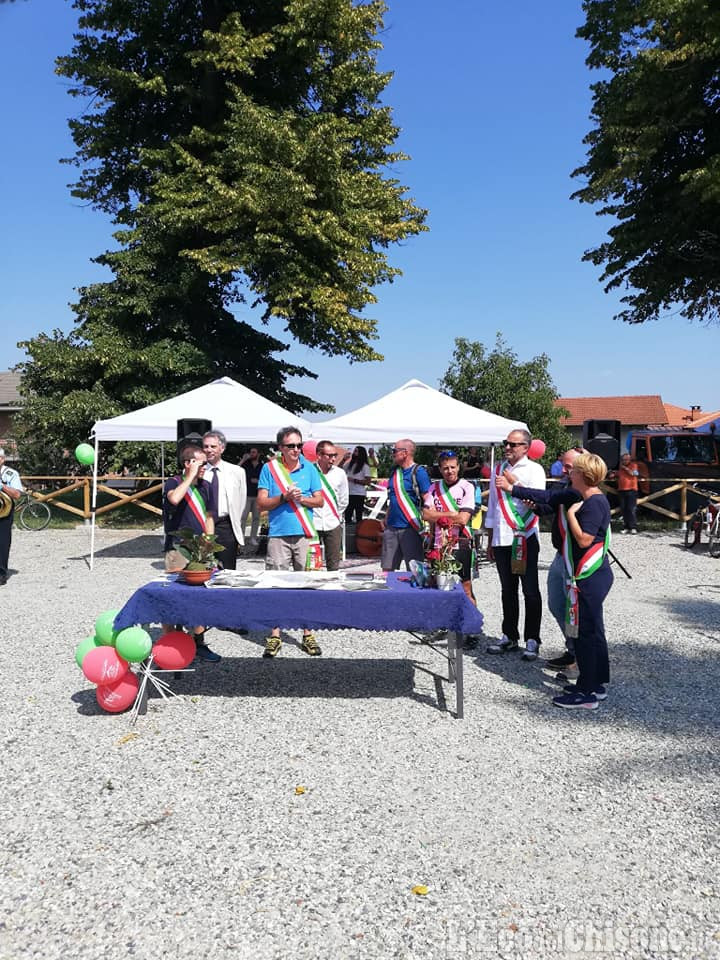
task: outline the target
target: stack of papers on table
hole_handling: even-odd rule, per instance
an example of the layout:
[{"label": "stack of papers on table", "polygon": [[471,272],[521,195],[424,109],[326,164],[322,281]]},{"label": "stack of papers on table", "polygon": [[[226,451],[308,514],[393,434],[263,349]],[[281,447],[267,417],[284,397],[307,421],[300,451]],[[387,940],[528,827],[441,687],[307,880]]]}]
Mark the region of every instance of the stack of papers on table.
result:
[{"label": "stack of papers on table", "polygon": [[360,580],[346,579],[345,571],[322,571],[223,570],[216,574],[205,586],[210,589],[225,588],[278,589],[320,589],[367,590],[388,589],[384,580]]}]

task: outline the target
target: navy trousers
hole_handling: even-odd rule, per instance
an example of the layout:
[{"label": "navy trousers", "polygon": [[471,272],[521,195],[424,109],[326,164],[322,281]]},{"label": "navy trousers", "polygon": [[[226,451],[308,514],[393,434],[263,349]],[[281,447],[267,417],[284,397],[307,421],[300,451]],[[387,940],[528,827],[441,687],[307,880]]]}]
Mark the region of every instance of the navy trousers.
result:
[{"label": "navy trousers", "polygon": [[13,508],[7,517],[0,519],[0,577],[8,577],[8,569],[9,557],[12,535],[14,508],[13,504]]},{"label": "navy trousers", "polygon": [[578,582],[579,618],[579,634],[575,641],[576,662],[579,672],[577,687],[582,693],[591,693],[601,685],[608,683],[610,678],[608,649],[603,620],[603,603],[613,583],[614,579],[607,556],[600,569],[590,577]]}]

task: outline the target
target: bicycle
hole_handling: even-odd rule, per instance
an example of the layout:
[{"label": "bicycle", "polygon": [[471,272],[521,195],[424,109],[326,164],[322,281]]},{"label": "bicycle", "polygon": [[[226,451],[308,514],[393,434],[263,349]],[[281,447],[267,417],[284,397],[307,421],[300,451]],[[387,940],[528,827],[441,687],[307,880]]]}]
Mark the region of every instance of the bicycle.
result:
[{"label": "bicycle", "polygon": [[36,532],[42,531],[49,525],[51,517],[50,507],[44,502],[34,499],[27,490],[21,496],[17,502],[15,510],[18,524],[25,530]]},{"label": "bicycle", "polygon": [[688,520],[686,524],[684,544],[686,549],[691,549],[701,543],[703,531],[708,539],[708,549],[709,555],[715,558],[720,557],[720,504],[714,503],[708,494],[706,503],[700,506]]}]

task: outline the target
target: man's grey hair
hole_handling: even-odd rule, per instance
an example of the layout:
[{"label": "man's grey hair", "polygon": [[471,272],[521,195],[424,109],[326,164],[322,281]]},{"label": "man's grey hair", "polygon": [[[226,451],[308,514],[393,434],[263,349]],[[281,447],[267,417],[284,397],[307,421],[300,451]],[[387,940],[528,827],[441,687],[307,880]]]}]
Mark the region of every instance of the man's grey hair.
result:
[{"label": "man's grey hair", "polygon": [[227,441],[225,435],[220,431],[212,430],[205,433],[202,437],[203,441],[210,438],[216,438],[223,447],[227,447]]},{"label": "man's grey hair", "polygon": [[303,439],[301,430],[297,427],[293,426],[289,426],[280,429],[277,433],[276,441],[278,445],[283,444],[287,436],[291,434],[297,434],[302,442]]},{"label": "man's grey hair", "polygon": [[527,430],[521,429],[510,431],[513,432],[520,433],[523,437],[523,441],[529,446],[532,441],[532,434]]}]

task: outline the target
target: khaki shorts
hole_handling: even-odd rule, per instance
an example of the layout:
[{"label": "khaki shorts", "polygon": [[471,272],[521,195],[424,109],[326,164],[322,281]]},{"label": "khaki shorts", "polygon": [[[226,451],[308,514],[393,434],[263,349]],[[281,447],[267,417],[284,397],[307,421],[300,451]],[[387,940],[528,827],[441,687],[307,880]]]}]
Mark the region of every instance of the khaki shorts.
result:
[{"label": "khaki shorts", "polygon": [[310,541],[307,537],[299,536],[269,537],[267,543],[267,552],[265,566],[267,570],[304,570]]}]

